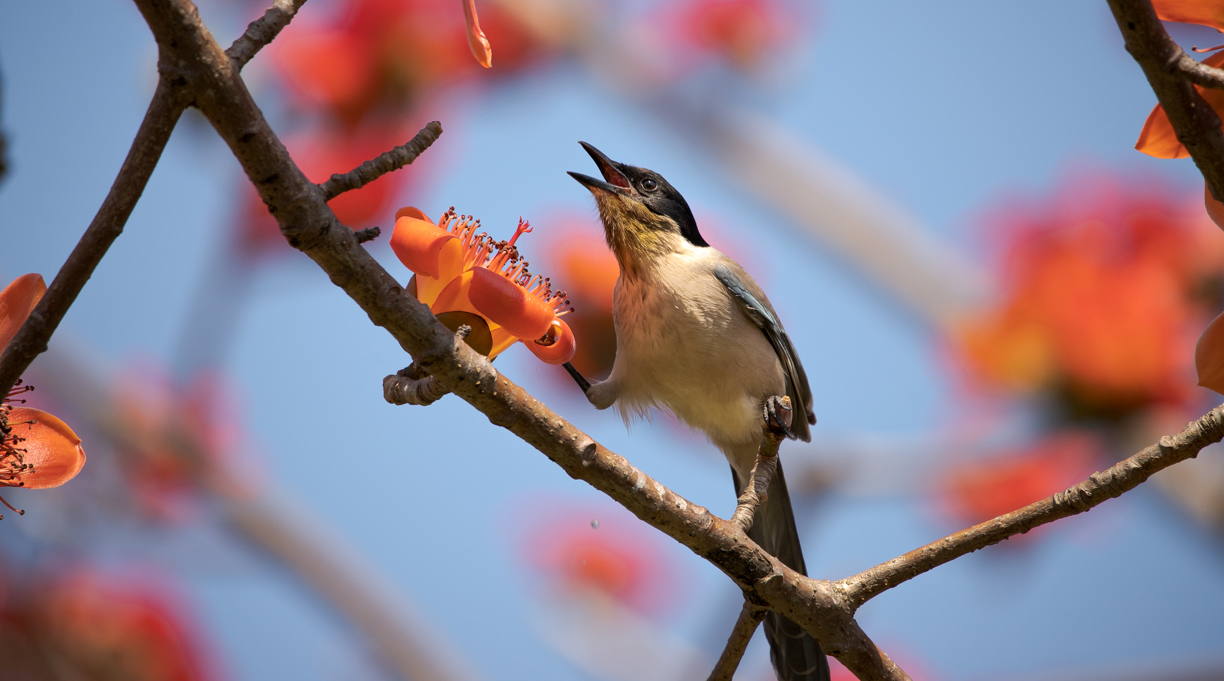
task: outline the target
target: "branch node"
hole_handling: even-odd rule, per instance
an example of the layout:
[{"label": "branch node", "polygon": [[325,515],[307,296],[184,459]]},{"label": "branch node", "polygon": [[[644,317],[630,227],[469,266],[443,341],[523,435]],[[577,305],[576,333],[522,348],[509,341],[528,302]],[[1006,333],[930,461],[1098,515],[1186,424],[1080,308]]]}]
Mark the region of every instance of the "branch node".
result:
[{"label": "branch node", "polygon": [[365,243],[376,239],[381,233],[380,227],[376,226],[371,227],[355,231],[354,236],[359,244]]}]

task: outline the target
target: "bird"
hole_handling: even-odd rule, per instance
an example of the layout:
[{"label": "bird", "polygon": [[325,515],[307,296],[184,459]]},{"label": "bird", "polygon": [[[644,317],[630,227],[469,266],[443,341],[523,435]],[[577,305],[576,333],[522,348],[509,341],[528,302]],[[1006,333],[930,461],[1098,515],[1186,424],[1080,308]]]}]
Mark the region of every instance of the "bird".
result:
[{"label": "bird", "polygon": [[[689,206],[681,194],[657,172],[616,162],[587,142],[580,142],[600,170],[603,180],[572,171],[568,173],[593,194],[609,246],[621,269],[612,300],[617,353],[608,379],[591,383],[569,364],[565,366],[596,410],[616,407],[626,424],[654,408],[666,410],[690,427],[703,433],[728,459],[737,496],[744,492],[766,427],[796,440],[811,441],[810,426],[815,424],[810,385],[794,347],[763,290],[737,262],[706,243]],[[829,664],[817,641],[793,622],[771,610],[763,623],[778,681],[827,681]],[[790,568],[806,575],[806,568],[780,461],[764,502],[758,507],[748,536]]]}]

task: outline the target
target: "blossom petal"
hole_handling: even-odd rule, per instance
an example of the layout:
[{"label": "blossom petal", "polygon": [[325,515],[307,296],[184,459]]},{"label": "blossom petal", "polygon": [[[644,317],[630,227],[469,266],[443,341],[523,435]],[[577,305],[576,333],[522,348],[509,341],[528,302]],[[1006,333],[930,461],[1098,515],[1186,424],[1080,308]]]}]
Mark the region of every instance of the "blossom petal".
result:
[{"label": "blossom petal", "polygon": [[471,329],[464,340],[474,350],[483,355],[488,356],[493,346],[492,334],[489,326],[483,318],[476,314],[464,311],[448,311],[436,314],[437,319],[450,330],[457,331],[460,326],[466,325]]},{"label": "blossom petal", "polygon": [[415,207],[410,206],[399,209],[395,214],[395,220],[397,221],[404,216],[409,216],[433,224],[436,222],[431,219],[419,209]]},{"label": "blossom petal", "polygon": [[1152,5],[1159,19],[1166,21],[1199,24],[1213,27],[1224,32],[1224,4],[1218,0],[1152,0]]},{"label": "blossom petal", "polygon": [[554,310],[538,297],[527,293],[519,286],[505,277],[484,268],[476,268],[471,272],[474,276],[469,296],[476,310],[492,322],[504,327],[517,337],[532,340],[539,338],[547,331],[555,316]]},{"label": "blossom petal", "polygon": [[24,408],[14,408],[8,416],[13,435],[25,439],[16,446],[24,451],[24,462],[34,467],[32,471],[21,473],[20,479],[24,487],[34,489],[57,487],[76,476],[84,465],[86,458],[80,439],[63,421],[53,415],[36,409]]},{"label": "blossom petal", "polygon": [[491,68],[492,62],[492,53],[490,44],[480,27],[473,0],[462,0],[467,31],[467,39],[470,50],[479,64],[486,68]]},{"label": "blossom petal", "polygon": [[392,249],[404,265],[415,273],[431,277],[439,277],[439,255],[446,242],[458,240],[455,236],[428,221],[406,215],[397,218],[390,242]]},{"label": "blossom petal", "polygon": [[[1150,114],[1145,123],[1135,147],[1137,150],[1154,157],[1172,159],[1190,157],[1189,153],[1177,138],[1176,132],[1161,105],[1157,105]],[[1203,88],[1196,85],[1195,88],[1208,104],[1219,114],[1224,111],[1224,91]],[[1205,65],[1217,68],[1224,67],[1224,52],[1218,52],[1201,62]]]},{"label": "blossom petal", "polygon": [[45,282],[40,275],[33,273],[20,276],[9,284],[0,294],[0,352],[9,343],[46,291]]},{"label": "blossom petal", "polygon": [[1199,380],[1199,385],[1224,394],[1224,314],[1220,314],[1210,323],[1198,341],[1195,352],[1195,364]]},{"label": "blossom petal", "polygon": [[523,344],[539,359],[547,364],[556,365],[564,364],[572,359],[576,351],[576,341],[573,333],[565,322],[559,319],[554,319],[552,323],[555,329],[555,342],[550,345],[543,345],[533,340],[523,339]]}]

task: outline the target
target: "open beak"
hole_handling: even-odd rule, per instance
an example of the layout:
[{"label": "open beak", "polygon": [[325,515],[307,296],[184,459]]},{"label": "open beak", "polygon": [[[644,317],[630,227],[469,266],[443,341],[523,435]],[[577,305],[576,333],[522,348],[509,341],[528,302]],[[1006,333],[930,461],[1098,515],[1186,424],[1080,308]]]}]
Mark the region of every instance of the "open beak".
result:
[{"label": "open beak", "polygon": [[605,181],[602,181],[580,173],[570,172],[568,174],[592,191],[597,190],[629,197],[633,196],[634,192],[626,175],[618,169],[614,162],[593,146],[585,142],[579,142],[596,163]]}]

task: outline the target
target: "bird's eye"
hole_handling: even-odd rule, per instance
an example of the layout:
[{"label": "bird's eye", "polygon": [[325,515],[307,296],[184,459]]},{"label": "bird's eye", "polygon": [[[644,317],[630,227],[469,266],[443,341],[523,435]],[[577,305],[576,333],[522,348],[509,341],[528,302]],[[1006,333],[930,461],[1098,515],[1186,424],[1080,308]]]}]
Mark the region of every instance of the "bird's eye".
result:
[{"label": "bird's eye", "polygon": [[650,178],[645,178],[640,182],[640,186],[643,191],[650,192],[654,192],[658,187],[658,183],[654,180]]}]

